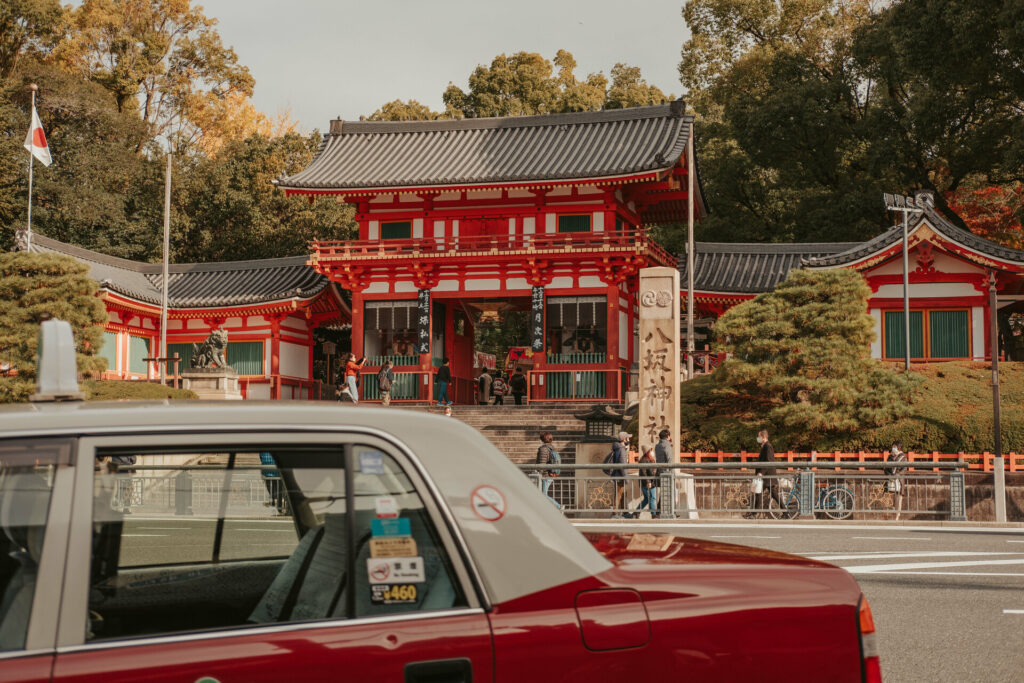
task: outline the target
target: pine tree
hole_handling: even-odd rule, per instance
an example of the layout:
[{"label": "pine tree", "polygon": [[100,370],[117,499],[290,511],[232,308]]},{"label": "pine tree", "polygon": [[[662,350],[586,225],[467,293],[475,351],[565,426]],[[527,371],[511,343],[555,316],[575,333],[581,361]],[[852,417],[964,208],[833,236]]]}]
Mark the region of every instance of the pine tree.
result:
[{"label": "pine tree", "polygon": [[66,256],[52,254],[0,253],[0,360],[4,365],[7,376],[0,378],[0,402],[24,401],[32,393],[35,376],[39,326],[46,318],[56,318],[69,322],[75,335],[78,368],[80,372],[102,371],[106,360],[96,355],[103,342],[103,328],[108,319],[104,305],[97,296],[98,284],[88,277],[88,266]]},{"label": "pine tree", "polygon": [[822,271],[796,270],[772,292],[765,293],[726,312],[714,328],[731,356],[713,376],[712,403],[743,405],[745,414],[757,416],[773,429],[789,447],[814,447],[816,439],[851,433],[862,427],[873,427],[909,414],[908,395],[916,380],[888,368],[870,357],[870,346],[875,337],[873,321],[866,308],[871,291],[860,274],[847,268]]}]

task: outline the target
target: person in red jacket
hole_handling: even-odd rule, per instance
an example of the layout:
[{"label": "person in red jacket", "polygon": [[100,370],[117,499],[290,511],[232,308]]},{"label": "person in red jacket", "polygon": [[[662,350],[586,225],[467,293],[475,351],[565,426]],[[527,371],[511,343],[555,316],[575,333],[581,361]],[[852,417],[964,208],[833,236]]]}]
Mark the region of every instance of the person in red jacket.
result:
[{"label": "person in red jacket", "polygon": [[365,356],[357,361],[356,357],[354,353],[349,353],[345,367],[345,380],[348,392],[353,402],[358,404],[358,392],[357,379],[360,370],[366,362]]}]

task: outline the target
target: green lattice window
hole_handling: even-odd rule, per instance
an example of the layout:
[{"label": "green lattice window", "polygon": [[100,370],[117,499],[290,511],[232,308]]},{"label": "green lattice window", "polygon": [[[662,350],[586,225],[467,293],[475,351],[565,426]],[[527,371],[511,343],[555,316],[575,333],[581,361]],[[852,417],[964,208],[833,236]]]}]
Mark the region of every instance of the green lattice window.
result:
[{"label": "green lattice window", "polygon": [[381,224],[381,239],[411,239],[411,222],[407,221],[401,222],[385,222]]},{"label": "green lattice window", "polygon": [[577,214],[575,215],[562,215],[558,216],[558,233],[587,232],[591,231],[591,218],[590,214]]},{"label": "green lattice window", "polygon": [[[176,351],[181,361],[179,364],[179,372],[187,370],[191,367],[191,360],[193,352],[193,347],[191,343],[176,343],[172,344],[168,344],[168,357],[173,358]],[[168,363],[168,373],[173,373],[174,369],[173,363]]]},{"label": "green lattice window", "polygon": [[931,358],[966,358],[970,356],[969,317],[967,310],[937,310],[929,312],[929,350]]},{"label": "green lattice window", "polygon": [[229,342],[226,353],[226,359],[228,363],[240,375],[264,375],[264,360],[263,341],[247,341],[245,342]]},{"label": "green lattice window", "polygon": [[146,374],[148,370],[148,363],[142,359],[150,356],[149,351],[149,341],[146,337],[133,336],[129,336],[129,370],[131,373]]},{"label": "green lattice window", "polygon": [[113,372],[117,370],[116,363],[117,339],[117,333],[114,332],[104,331],[103,336],[103,344],[99,351],[98,355],[106,359],[107,363],[106,370]]}]

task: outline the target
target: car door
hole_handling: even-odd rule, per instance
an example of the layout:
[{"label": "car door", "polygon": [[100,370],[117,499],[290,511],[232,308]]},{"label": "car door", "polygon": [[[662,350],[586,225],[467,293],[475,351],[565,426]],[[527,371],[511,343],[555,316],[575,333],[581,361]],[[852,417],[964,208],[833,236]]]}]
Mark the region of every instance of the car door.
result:
[{"label": "car door", "polygon": [[5,681],[25,683],[49,680],[53,663],[61,583],[64,572],[64,550],[67,543],[73,476],[70,466],[73,443],[70,439],[39,439],[0,440],[0,677]]},{"label": "car door", "polygon": [[91,529],[78,526],[71,551],[85,570],[70,572],[63,608],[69,617],[61,628],[53,679],[60,681],[251,681],[320,680],[492,681],[491,637],[484,598],[450,520],[410,455],[378,434],[364,432],[333,435],[263,433],[94,438],[82,440],[81,461],[97,467],[82,467],[76,485],[91,492],[87,505],[76,498],[76,519],[91,519]]}]

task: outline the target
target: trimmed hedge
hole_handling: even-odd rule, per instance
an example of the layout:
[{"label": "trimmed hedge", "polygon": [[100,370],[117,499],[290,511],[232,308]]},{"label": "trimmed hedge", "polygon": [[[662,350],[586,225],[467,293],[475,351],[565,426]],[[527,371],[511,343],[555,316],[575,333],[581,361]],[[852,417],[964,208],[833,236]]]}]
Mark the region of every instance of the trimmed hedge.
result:
[{"label": "trimmed hedge", "polygon": [[80,384],[88,401],[106,401],[184,399],[198,399],[197,394],[191,390],[177,389],[150,382],[117,380],[86,380]]},{"label": "trimmed hedge", "polygon": [[[879,427],[864,429],[846,437],[832,439],[823,437],[815,446],[820,451],[884,450],[895,440],[901,441],[906,449],[919,452],[976,453],[992,450],[994,446],[991,375],[991,367],[988,363],[948,362],[913,366],[912,371],[921,378],[910,399],[911,415]],[[729,404],[715,414],[707,398],[713,385],[709,375],[682,384],[682,423],[680,451],[757,450],[755,439],[757,430],[764,427],[763,417],[753,414],[741,403]],[[1024,451],[1024,363],[1001,363],[1000,368],[1002,445],[1004,453]],[[787,444],[776,437],[772,442],[777,451],[790,449]]]}]

